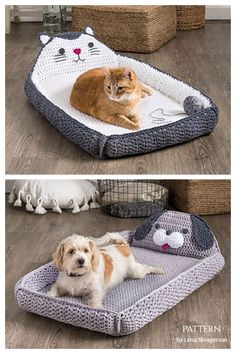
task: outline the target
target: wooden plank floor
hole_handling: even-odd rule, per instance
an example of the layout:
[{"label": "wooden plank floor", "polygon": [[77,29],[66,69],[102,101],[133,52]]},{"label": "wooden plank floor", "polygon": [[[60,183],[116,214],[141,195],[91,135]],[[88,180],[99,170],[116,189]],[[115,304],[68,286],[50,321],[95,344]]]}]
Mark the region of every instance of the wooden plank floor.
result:
[{"label": "wooden plank floor", "polygon": [[205,29],[187,32],[178,32],[176,37],[159,50],[151,54],[132,54],[133,57],[140,59],[174,75],[207,93],[218,105],[220,112],[220,120],[214,132],[209,136],[202,137],[187,143],[160,151],[140,156],[109,160],[97,160],[66,139],[41,116],[32,106],[24,95],[23,86],[31,65],[39,50],[38,33],[42,31],[42,25],[38,23],[24,23],[12,25],[12,32],[6,38],[6,174],[126,174],[230,174],[230,23],[223,21],[212,21],[207,24]]},{"label": "wooden plank floor", "polygon": [[[205,217],[205,218],[214,231],[226,261],[226,265],[220,274],[192,294],[176,306],[135,333],[124,337],[116,338],[104,334],[75,327],[61,323],[26,312],[19,308],[14,297],[14,286],[18,279],[26,273],[51,260],[51,255],[54,251],[57,244],[63,237],[75,232],[86,235],[100,236],[107,231],[118,231],[136,228],[143,219],[124,219],[112,217],[104,214],[98,209],[74,215],[69,212],[65,212],[61,215],[50,212],[43,216],[40,216],[25,212],[23,208],[15,208],[6,204],[6,348],[15,348],[112,348],[230,348],[230,214]],[[192,344],[186,343],[180,344],[176,341],[176,337],[182,338],[186,336],[182,332],[182,325],[221,325],[221,333],[203,334],[198,333],[186,335],[189,339],[199,337],[208,338],[227,338],[227,343],[205,343]]]}]

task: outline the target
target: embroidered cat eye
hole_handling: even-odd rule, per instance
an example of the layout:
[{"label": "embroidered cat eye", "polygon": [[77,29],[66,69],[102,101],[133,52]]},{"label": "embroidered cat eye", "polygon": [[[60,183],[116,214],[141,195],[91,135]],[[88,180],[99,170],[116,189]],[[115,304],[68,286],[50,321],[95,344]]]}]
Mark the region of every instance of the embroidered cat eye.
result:
[{"label": "embroidered cat eye", "polygon": [[54,59],[56,63],[63,61],[67,60],[66,59],[65,50],[64,48],[60,48],[58,51],[58,53],[54,55]]},{"label": "embroidered cat eye", "polygon": [[64,48],[60,48],[59,50],[59,54],[63,54],[61,55],[65,54],[65,49]]},{"label": "embroidered cat eye", "polygon": [[93,42],[89,42],[88,45],[89,49],[90,48],[94,47],[94,43]]}]

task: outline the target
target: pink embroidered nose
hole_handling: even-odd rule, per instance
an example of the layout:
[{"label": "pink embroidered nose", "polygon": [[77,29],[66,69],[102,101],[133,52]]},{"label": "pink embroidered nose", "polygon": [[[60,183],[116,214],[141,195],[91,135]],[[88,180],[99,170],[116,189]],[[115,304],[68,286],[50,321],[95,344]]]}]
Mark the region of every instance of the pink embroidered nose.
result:
[{"label": "pink embroidered nose", "polygon": [[170,246],[169,245],[168,243],[165,243],[162,247],[164,251],[168,250]]},{"label": "pink embroidered nose", "polygon": [[81,51],[81,49],[79,48],[75,48],[73,51],[75,54],[80,55]]}]

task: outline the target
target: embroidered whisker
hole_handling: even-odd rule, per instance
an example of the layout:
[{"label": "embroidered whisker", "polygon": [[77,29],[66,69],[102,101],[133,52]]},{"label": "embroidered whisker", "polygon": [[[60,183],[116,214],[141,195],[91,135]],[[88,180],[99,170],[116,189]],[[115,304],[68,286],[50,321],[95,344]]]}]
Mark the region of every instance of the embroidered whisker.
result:
[{"label": "embroidered whisker", "polygon": [[66,57],[65,59],[56,59],[55,61],[56,63],[64,61],[66,61]]},{"label": "embroidered whisker", "polygon": [[96,50],[100,50],[100,49],[96,47],[91,47],[93,48],[89,48],[89,51]]},{"label": "embroidered whisker", "polygon": [[54,57],[66,57],[66,55],[64,54],[55,54]]},{"label": "embroidered whisker", "polygon": [[53,59],[55,60],[62,59],[66,59],[68,57],[65,56],[61,56],[63,57],[57,57]]}]

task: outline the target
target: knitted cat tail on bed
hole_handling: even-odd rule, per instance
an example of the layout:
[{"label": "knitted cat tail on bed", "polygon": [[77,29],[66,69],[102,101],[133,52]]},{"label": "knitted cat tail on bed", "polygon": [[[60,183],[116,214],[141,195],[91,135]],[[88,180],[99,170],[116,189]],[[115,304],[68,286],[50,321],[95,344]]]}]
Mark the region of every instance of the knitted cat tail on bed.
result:
[{"label": "knitted cat tail on bed", "polygon": [[[37,110],[57,129],[67,138],[92,155],[97,158],[114,158],[131,155],[143,154],[186,142],[201,136],[211,134],[218,120],[218,109],[214,102],[204,93],[175,77],[145,63],[126,56],[117,54],[97,39],[90,27],[86,27],[82,32],[72,32],[64,33],[51,37],[45,34],[40,34],[41,49],[38,55],[25,83],[25,94]],[[132,131],[128,129],[101,121],[72,107],[69,100],[72,88],[78,76],[88,71],[99,67],[118,68],[131,68],[141,82],[147,87],[151,87],[154,93],[150,96],[143,97],[138,108],[139,121],[138,130]],[[152,112],[156,112],[152,118]]]}]

